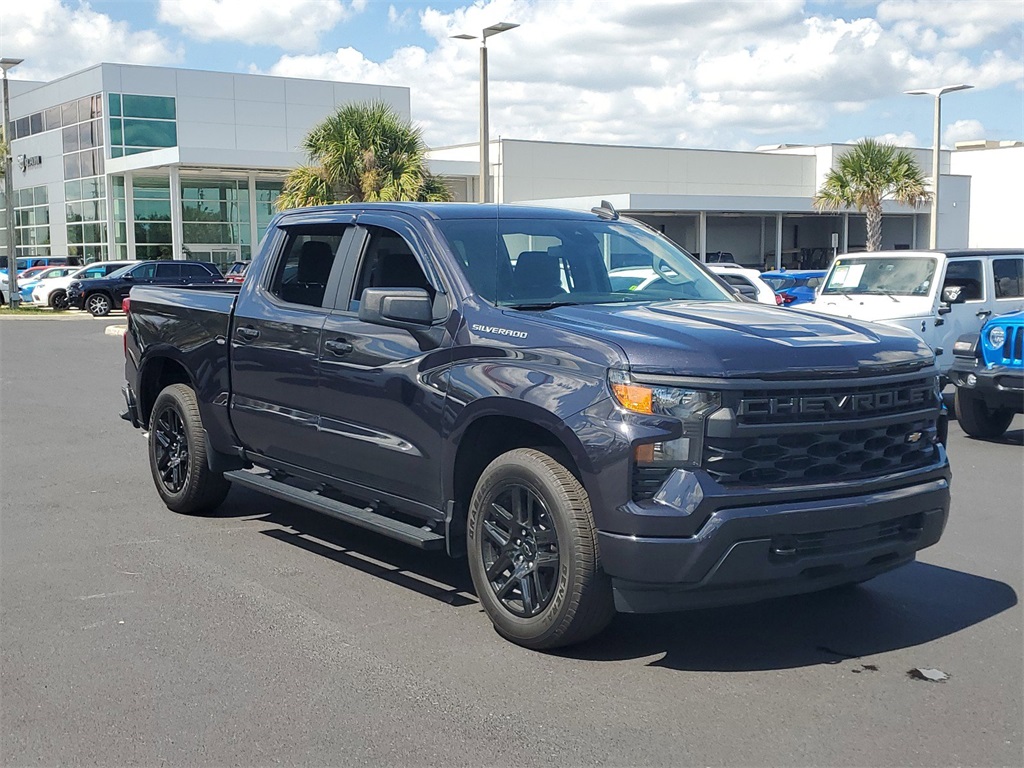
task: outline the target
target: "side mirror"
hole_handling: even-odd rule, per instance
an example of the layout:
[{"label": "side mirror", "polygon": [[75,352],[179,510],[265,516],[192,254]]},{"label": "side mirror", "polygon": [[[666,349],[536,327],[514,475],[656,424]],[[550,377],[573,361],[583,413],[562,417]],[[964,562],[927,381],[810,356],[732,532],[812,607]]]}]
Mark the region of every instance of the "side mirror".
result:
[{"label": "side mirror", "polygon": [[134,275],[130,272],[123,275],[122,278],[130,281],[134,280]]},{"label": "side mirror", "polygon": [[430,326],[433,321],[433,303],[427,291],[421,288],[368,288],[363,291],[360,301],[358,316],[364,322],[410,330],[418,330]]}]

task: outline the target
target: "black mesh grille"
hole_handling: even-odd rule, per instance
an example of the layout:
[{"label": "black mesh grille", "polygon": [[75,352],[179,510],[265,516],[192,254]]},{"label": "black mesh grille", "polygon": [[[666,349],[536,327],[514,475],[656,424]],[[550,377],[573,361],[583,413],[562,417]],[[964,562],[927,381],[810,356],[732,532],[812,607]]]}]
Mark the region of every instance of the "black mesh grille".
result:
[{"label": "black mesh grille", "polygon": [[836,555],[891,542],[911,540],[917,537],[922,530],[924,517],[922,513],[918,513],[891,520],[851,529],[843,529],[801,534],[775,536],[772,540],[773,556],[788,557],[809,557],[825,555]]},{"label": "black mesh grille", "polygon": [[672,471],[672,467],[642,467],[634,465],[632,488],[632,497],[634,501],[641,501],[650,499],[655,495]]},{"label": "black mesh grille", "polygon": [[935,460],[936,423],[934,419],[918,419],[885,426],[866,428],[843,424],[823,425],[821,430],[727,438],[711,437],[706,439],[703,466],[718,482],[729,485],[806,484],[871,477],[925,466]]}]

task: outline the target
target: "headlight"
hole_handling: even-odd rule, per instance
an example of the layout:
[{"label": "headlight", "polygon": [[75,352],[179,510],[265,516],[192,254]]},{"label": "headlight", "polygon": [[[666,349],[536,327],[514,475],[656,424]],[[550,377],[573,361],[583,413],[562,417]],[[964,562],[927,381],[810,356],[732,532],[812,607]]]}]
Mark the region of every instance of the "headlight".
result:
[{"label": "headlight", "polygon": [[998,348],[1002,347],[1005,341],[1005,329],[999,326],[993,326],[988,333],[988,341],[991,346],[995,348]]},{"label": "headlight", "polygon": [[634,382],[626,371],[609,371],[609,383],[613,393],[621,406],[632,412],[664,415],[678,418],[682,423],[682,435],[678,439],[637,446],[635,458],[638,464],[645,466],[696,466],[700,464],[704,432],[704,423],[708,415],[721,407],[721,394],[716,392],[677,387],[655,386]]}]

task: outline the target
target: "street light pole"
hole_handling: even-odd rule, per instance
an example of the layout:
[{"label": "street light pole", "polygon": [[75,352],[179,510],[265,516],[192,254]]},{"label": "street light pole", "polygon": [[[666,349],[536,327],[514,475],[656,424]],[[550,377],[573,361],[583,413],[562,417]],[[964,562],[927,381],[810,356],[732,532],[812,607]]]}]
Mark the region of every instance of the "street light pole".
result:
[{"label": "street light pole", "polygon": [[12,142],[9,103],[8,70],[21,63],[23,59],[3,58],[0,62],[3,81],[3,120],[6,149],[4,159],[4,185],[6,212],[8,298],[12,308],[16,308],[20,302],[17,283],[17,273],[16,238],[14,217],[12,168]]},{"label": "street light pole", "polygon": [[[519,24],[505,22],[500,23],[484,28],[481,35],[480,62],[480,172],[479,176],[480,192],[480,202],[486,203],[490,201],[489,161],[489,106],[488,83],[488,59],[487,38],[494,35],[516,28]],[[459,34],[451,37],[465,40],[476,39],[476,35]]]},{"label": "street light pole", "polygon": [[973,88],[972,84],[958,84],[934,88],[905,91],[907,95],[933,95],[934,101],[933,159],[932,163],[933,189],[930,222],[930,249],[937,249],[939,198],[940,154],[941,114],[941,98],[943,94]]}]

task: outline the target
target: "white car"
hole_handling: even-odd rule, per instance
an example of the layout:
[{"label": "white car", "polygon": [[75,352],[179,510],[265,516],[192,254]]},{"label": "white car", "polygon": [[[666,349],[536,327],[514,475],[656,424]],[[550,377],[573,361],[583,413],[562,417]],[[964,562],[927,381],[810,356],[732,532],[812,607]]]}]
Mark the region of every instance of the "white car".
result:
[{"label": "white car", "polygon": [[41,281],[34,288],[32,294],[32,301],[33,305],[49,306],[55,309],[67,309],[67,287],[75,280],[106,277],[113,272],[123,267],[138,263],[137,260],[121,260],[119,261],[108,261],[91,263],[64,277],[55,278]]},{"label": "white car", "polygon": [[[737,264],[718,263],[706,265],[708,269],[720,277],[726,282],[750,298],[756,298],[756,302],[775,306],[781,305],[783,300],[768,283],[761,279],[759,271],[755,269],[745,268]],[[750,289],[756,292],[752,296]]]}]

